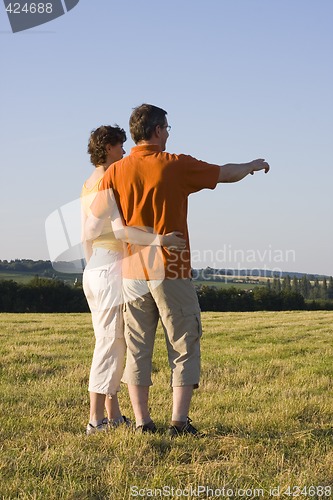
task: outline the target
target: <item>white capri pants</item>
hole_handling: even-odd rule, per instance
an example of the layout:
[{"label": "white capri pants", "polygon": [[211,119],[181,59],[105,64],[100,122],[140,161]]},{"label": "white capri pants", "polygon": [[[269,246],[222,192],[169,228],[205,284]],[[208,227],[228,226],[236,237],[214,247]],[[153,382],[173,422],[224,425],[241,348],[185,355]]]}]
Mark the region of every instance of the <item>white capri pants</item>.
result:
[{"label": "white capri pants", "polygon": [[92,320],[95,337],[95,345],[90,374],[88,391],[113,397],[120,389],[120,383],[124,367],[124,360],[126,348],[124,338],[124,327],[122,309],[122,276],[121,271],[122,253],[100,248],[94,248],[93,253],[83,273],[83,288],[92,316]]}]

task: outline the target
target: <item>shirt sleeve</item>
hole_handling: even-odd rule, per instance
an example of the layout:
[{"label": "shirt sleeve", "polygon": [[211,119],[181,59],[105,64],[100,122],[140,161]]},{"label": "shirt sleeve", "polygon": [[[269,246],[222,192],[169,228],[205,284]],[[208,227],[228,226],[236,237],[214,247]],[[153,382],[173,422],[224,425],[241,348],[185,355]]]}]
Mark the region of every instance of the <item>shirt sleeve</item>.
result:
[{"label": "shirt sleeve", "polygon": [[206,188],[210,189],[214,189],[216,186],[219,178],[220,166],[215,164],[210,164],[187,155],[179,155],[179,160],[181,160],[181,167],[179,171],[185,192],[189,195]]}]

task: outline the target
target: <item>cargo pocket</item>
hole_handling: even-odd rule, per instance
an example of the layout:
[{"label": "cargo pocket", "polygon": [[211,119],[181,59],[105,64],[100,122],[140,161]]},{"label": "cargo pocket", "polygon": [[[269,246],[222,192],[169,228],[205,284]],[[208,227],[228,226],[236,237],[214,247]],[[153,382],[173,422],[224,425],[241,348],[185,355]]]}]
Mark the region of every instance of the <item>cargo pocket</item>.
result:
[{"label": "cargo pocket", "polygon": [[[189,326],[188,329],[190,330],[187,334],[187,336],[191,336],[195,336],[194,333],[195,328],[197,329],[198,337],[199,339],[202,335],[202,328],[200,312],[201,314],[200,308],[195,305],[191,305],[189,306],[181,306],[181,311],[185,321],[187,321]],[[192,335],[191,334],[190,332],[193,332]]]}]

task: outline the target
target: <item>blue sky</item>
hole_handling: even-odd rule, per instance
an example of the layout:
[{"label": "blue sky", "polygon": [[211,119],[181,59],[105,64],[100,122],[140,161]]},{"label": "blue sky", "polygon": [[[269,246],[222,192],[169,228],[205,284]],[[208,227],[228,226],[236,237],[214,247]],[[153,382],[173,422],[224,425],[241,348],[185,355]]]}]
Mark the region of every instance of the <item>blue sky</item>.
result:
[{"label": "blue sky", "polygon": [[[78,198],[83,182],[92,169],[86,150],[90,130],[102,124],[121,124],[128,132],[128,119],[132,108],[145,101],[166,108],[172,128],[167,148],[170,152],[185,153],[213,163],[244,162],[260,157],[270,162],[271,172],[267,175],[259,173],[233,185],[220,185],[213,191],[206,190],[190,197],[189,222],[194,267],[280,268],[286,271],[333,274],[332,196],[333,78],[332,56],[333,40],[332,22],[333,4],[332,0],[226,0],[170,0],[163,2],[148,0],[80,0],[79,4],[64,16],[37,28],[12,34],[3,4],[0,5],[1,87],[0,103],[2,194],[0,202],[1,226],[0,259],[30,258],[49,259],[44,222],[53,211]],[[124,147],[128,153],[133,143],[129,138]]]}]

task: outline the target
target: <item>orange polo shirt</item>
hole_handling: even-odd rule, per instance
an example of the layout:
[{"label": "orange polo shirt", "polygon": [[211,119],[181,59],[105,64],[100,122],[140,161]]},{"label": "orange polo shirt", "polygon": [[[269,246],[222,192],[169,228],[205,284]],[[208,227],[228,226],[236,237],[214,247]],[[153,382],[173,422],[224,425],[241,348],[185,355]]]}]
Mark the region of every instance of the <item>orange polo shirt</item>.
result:
[{"label": "orange polo shirt", "polygon": [[[209,164],[187,155],[178,155],[160,151],[158,146],[152,145],[145,145],[132,148],[130,155],[111,165],[106,172],[100,184],[100,191],[91,207],[92,212],[95,217],[102,218],[109,214],[110,199],[107,190],[111,187],[114,192],[116,200],[122,212],[126,225],[139,227],[148,231],[164,235],[172,231],[180,231],[186,239],[186,250],[179,252],[171,251],[165,248],[151,247],[144,247],[137,245],[128,245],[128,253],[124,259],[123,272],[123,277],[135,279],[185,279],[191,277],[191,271],[190,248],[187,221],[188,205],[188,195],[206,188],[214,189],[217,183],[220,169],[218,165]],[[163,269],[161,274],[161,260]]]}]

